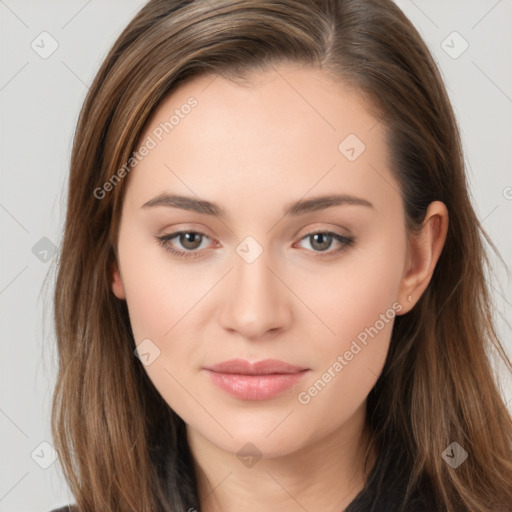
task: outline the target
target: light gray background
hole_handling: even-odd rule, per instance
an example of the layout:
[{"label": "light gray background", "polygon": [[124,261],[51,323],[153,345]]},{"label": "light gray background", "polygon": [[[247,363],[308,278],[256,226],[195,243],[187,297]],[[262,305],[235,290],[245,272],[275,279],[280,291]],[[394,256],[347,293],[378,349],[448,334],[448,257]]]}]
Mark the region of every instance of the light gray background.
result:
[{"label": "light gray background", "polygon": [[[57,461],[44,470],[41,466],[52,462],[51,444],[50,423],[50,400],[55,380],[55,353],[51,322],[51,281],[45,293],[40,290],[53,261],[50,244],[59,245],[66,197],[65,189],[72,139],[79,110],[88,87],[112,43],[136,12],[145,2],[141,0],[46,0],[0,0],[0,158],[1,174],[0,204],[1,254],[0,276],[1,332],[0,363],[0,512],[46,512],[54,507],[72,502]],[[512,49],[512,0],[397,0],[398,4],[422,34],[440,67],[461,127],[471,190],[478,216],[500,251],[508,267],[496,265],[496,276],[490,279],[498,309],[498,326],[508,352],[512,354],[510,322],[512,305],[511,281],[506,272],[512,260]],[[39,52],[48,51],[52,42],[49,36],[39,36],[46,30],[58,44],[56,51],[45,60],[30,46],[34,40]],[[508,404],[512,405],[512,381],[501,369],[503,394]]]}]

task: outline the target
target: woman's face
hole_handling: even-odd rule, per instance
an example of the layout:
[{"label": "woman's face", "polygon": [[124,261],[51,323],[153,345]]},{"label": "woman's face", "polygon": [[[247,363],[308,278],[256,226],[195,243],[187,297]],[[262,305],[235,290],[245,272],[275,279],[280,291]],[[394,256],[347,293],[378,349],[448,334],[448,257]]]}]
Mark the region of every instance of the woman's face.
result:
[{"label": "woman's face", "polygon": [[[186,422],[190,433],[234,454],[248,443],[267,458],[291,453],[363,421],[366,397],[383,369],[395,315],[411,308],[405,300],[404,277],[408,263],[403,209],[398,184],[391,172],[382,124],[367,111],[361,98],[339,82],[334,84],[320,70],[283,65],[275,71],[254,73],[245,87],[218,76],[204,76],[179,87],[156,109],[141,139],[136,167],[129,174],[118,240],[118,270],[114,271],[113,291],[127,301],[134,338],[150,379],[172,409]],[[251,363],[274,359],[283,363],[239,366],[211,367],[237,359]]]}]

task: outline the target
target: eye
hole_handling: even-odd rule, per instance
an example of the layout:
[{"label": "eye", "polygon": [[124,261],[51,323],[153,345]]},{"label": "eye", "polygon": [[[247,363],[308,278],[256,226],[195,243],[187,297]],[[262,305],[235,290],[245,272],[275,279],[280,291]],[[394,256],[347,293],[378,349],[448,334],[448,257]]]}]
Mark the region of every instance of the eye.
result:
[{"label": "eye", "polygon": [[[159,237],[157,237],[157,242],[173,255],[186,258],[202,256],[198,250],[205,239],[209,239],[209,237],[203,233],[192,231],[181,231]],[[184,250],[175,247],[171,242],[175,238]]]},{"label": "eye", "polygon": [[[315,253],[315,257],[322,258],[328,257],[341,252],[352,246],[355,241],[355,239],[351,237],[345,237],[334,232],[324,231],[318,231],[313,233],[310,233],[301,239],[301,242],[307,240]],[[340,244],[338,248],[334,250],[329,250],[334,243]]]}]

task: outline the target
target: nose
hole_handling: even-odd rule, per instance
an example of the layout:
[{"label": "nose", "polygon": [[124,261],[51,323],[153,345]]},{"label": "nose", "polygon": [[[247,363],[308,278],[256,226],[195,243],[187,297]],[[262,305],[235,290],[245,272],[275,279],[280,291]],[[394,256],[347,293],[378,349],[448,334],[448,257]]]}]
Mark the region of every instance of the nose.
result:
[{"label": "nose", "polygon": [[223,328],[233,333],[238,333],[241,337],[252,340],[264,338],[268,334],[274,335],[278,332],[287,328],[292,320],[292,306],[291,301],[292,295],[283,282],[283,278],[278,277],[279,273],[270,265],[265,250],[256,260],[250,264],[235,255],[235,267],[226,278],[220,321]]}]

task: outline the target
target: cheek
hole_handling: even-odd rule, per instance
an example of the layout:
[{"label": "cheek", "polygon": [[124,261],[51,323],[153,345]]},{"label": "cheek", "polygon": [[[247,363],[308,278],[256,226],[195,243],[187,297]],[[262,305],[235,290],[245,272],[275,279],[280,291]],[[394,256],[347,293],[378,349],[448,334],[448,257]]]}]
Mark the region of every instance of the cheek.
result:
[{"label": "cheek", "polygon": [[349,254],[330,270],[316,274],[314,279],[309,279],[307,285],[300,291],[301,295],[307,298],[312,310],[320,317],[329,329],[325,329],[325,347],[341,349],[349,342],[377,322],[384,337],[390,334],[380,320],[382,315],[388,313],[386,320],[394,317],[393,304],[397,302],[403,270],[405,247],[405,241],[391,244],[383,237],[372,242],[371,247],[361,247]]},{"label": "cheek", "polygon": [[133,334],[137,343],[146,338],[155,339],[159,345],[167,339],[171,338],[181,322],[198,300],[206,294],[211,286],[206,271],[204,274],[189,270],[184,266],[172,264],[169,254],[155,243],[142,239],[137,244],[137,235],[131,236],[128,232],[123,241],[120,237],[119,250],[123,281]]},{"label": "cheek", "polygon": [[131,326],[136,345],[144,348],[144,353],[150,353],[149,360],[145,361],[141,358],[144,368],[153,384],[167,403],[186,421],[193,421],[194,414],[198,414],[191,405],[190,396],[196,396],[200,391],[190,379],[188,363],[193,366],[197,347],[194,330],[198,328],[196,321],[201,304],[196,304],[208,291],[210,287],[208,276],[197,272],[186,271],[183,267],[175,265],[171,267],[167,253],[162,249],[151,244],[136,242],[136,236],[127,235],[123,241],[120,237],[120,262]]},{"label": "cheek", "polygon": [[[325,330],[317,346],[319,347],[316,371],[298,394],[298,401],[309,413],[325,419],[325,428],[329,428],[329,417],[333,424],[348,418],[364,401],[380,375],[387,356],[395,316],[401,309],[397,296],[403,270],[403,261],[406,242],[389,245],[384,237],[372,244],[372,248],[358,251],[322,280],[313,280],[316,292],[308,291],[312,306],[332,332]],[[322,283],[326,293],[320,293]],[[336,403],[340,407],[331,407]]]}]

